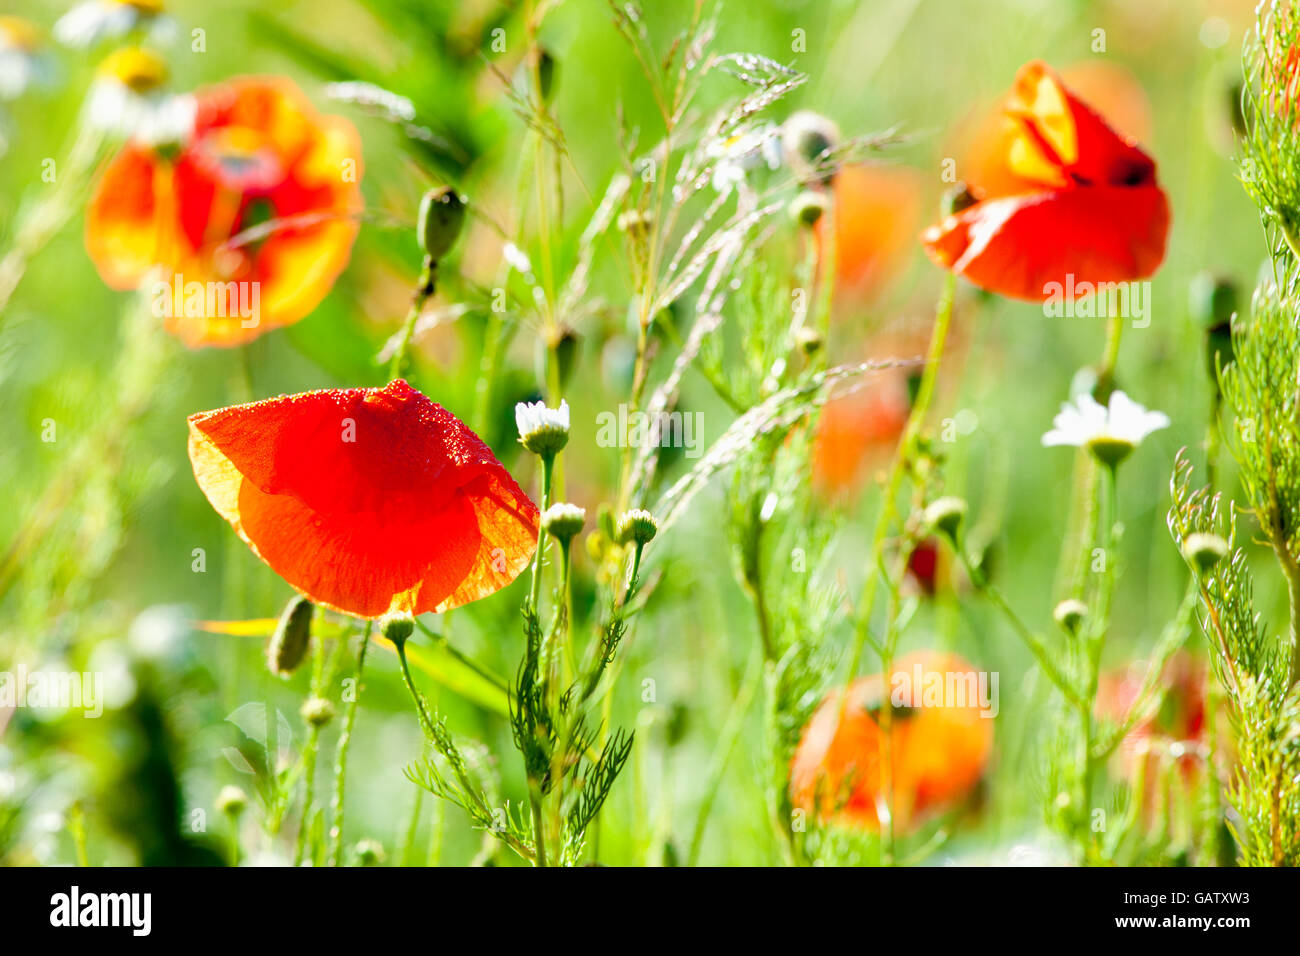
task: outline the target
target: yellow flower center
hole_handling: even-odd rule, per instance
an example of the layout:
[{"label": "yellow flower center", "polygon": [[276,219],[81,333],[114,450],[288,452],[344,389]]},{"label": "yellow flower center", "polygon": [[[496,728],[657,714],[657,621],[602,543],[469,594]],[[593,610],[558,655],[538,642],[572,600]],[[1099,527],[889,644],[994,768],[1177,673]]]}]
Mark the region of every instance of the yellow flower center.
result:
[{"label": "yellow flower center", "polygon": [[36,49],[39,44],[39,33],[33,24],[26,20],[15,16],[0,16],[0,45],[25,52],[30,52]]},{"label": "yellow flower center", "polygon": [[161,13],[164,5],[162,0],[110,0],[110,2],[123,6],[132,8],[143,15],[150,16],[154,16]]},{"label": "yellow flower center", "polygon": [[121,83],[137,93],[145,93],[158,89],[167,82],[167,69],[164,61],[157,54],[138,48],[123,48],[109,55],[100,68],[100,74]]}]

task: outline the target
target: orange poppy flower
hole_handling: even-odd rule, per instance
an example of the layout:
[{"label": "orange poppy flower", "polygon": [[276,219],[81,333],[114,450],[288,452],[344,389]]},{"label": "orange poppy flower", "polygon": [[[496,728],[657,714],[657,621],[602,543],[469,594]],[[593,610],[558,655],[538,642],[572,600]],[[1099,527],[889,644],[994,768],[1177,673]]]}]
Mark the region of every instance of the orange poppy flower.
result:
[{"label": "orange poppy flower", "polygon": [[[854,299],[866,299],[882,291],[887,281],[904,264],[920,221],[922,174],[909,168],[867,165],[847,165],[838,170],[831,185],[834,216],[837,291]],[[823,216],[817,223],[816,235],[819,242],[825,242],[828,217]]]},{"label": "orange poppy flower", "polygon": [[1006,167],[1027,185],[1006,195],[988,190],[981,200],[924,231],[921,239],[931,259],[978,286],[1007,296],[1041,302],[1053,294],[1053,284],[1077,288],[1084,283],[1123,282],[1150,277],[1163,261],[1169,223],[1168,200],[1156,181],[1154,161],[1066,88],[1054,72],[1040,61],[1022,67],[1004,110],[1014,129],[1006,144]]},{"label": "orange poppy flower", "polygon": [[891,455],[906,424],[910,411],[906,375],[896,368],[878,372],[859,390],[834,399],[826,403],[818,417],[812,457],[812,477],[814,488],[825,497],[833,499],[850,497],[860,487],[870,469],[877,466]]},{"label": "orange poppy flower", "polygon": [[296,589],[317,603],[361,618],[377,618],[391,611],[415,614],[444,611],[489,595],[510,583],[532,559],[538,530],[538,509],[469,427],[400,379],[382,388],[331,389],[281,397],[192,415],[189,419],[189,453],[196,480],[209,501],[257,555]]},{"label": "orange poppy flower", "polygon": [[874,830],[879,826],[878,804],[888,801],[880,779],[886,742],[877,721],[882,706],[891,706],[892,814],[896,828],[905,829],[936,810],[955,805],[969,795],[983,774],[992,746],[992,720],[981,707],[978,673],[958,655],[922,650],[895,660],[888,695],[880,674],[861,678],[850,684],[847,703],[839,690],[828,695],[805,729],[792,762],[790,792],[793,806],[843,824]]},{"label": "orange poppy flower", "polygon": [[[301,91],[287,77],[242,78],[199,92],[193,134],[173,152],[130,142],[110,161],[97,182],[88,210],[85,237],[87,250],[103,280],[114,289],[133,290],[150,277],[158,280],[152,298],[167,327],[190,347],[236,345],[303,318],[323,299],[349,259],[361,207],[361,146],[356,130],[345,118],[319,115]],[[284,223],[232,244],[238,234],[274,219]]]}]

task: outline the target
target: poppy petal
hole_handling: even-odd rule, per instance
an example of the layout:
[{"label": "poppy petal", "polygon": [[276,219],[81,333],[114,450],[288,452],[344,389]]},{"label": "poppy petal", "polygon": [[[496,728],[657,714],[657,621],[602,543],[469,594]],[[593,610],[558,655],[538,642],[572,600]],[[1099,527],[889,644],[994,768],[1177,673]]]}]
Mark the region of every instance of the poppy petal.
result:
[{"label": "poppy petal", "polygon": [[980,202],[924,232],[921,238],[931,259],[982,288],[1028,301],[1043,301],[1051,295],[1050,285],[1132,281],[1152,276],[1164,258],[1170,213],[1164,192],[1155,186],[1131,188],[1107,186],[1053,190]]},{"label": "poppy petal", "polygon": [[261,558],[294,587],[322,605],[369,619],[397,609],[415,614],[444,611],[488,595],[510,583],[530,562],[537,539],[538,509],[474,433],[450,413],[399,379],[380,389],[323,390],[191,415],[189,449],[196,479],[213,506]]}]

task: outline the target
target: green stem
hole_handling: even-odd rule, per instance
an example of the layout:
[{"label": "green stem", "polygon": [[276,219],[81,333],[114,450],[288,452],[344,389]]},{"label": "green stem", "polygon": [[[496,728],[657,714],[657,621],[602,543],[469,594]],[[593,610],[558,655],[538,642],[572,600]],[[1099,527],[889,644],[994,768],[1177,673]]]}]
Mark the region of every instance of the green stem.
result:
[{"label": "green stem", "polygon": [[856,622],[854,646],[849,669],[849,678],[857,674],[864,648],[870,638],[870,623],[876,595],[876,577],[882,567],[887,536],[896,516],[897,498],[906,470],[906,466],[915,450],[920,431],[934,394],[938,373],[947,339],[955,300],[956,277],[948,273],[937,309],[925,366],[916,399],[904,429],[883,494],[880,513],[877,519]]},{"label": "green stem", "polygon": [[341,866],[343,856],[343,832],[345,807],[347,759],[352,738],[369,640],[373,625],[368,621],[362,633],[354,677],[355,684],[352,697],[345,710],[344,721],[336,749],[331,820],[331,866]]},{"label": "green stem", "polygon": [[426,256],[423,262],[418,283],[395,350],[389,368],[389,380],[395,380],[401,376],[407,353],[420,315],[424,307],[436,290],[437,262]]}]

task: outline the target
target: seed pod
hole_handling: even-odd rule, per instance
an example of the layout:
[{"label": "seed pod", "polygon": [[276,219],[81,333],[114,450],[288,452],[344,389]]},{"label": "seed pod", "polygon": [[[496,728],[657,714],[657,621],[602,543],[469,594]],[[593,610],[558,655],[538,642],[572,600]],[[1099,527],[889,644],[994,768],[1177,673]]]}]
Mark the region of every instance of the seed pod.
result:
[{"label": "seed pod", "polygon": [[428,258],[435,262],[443,258],[455,242],[463,226],[466,209],[465,201],[452,187],[441,187],[428,190],[421,200],[418,217],[417,234],[418,243]]},{"label": "seed pod", "polygon": [[285,678],[296,670],[304,658],[310,642],[311,624],[315,606],[305,597],[298,595],[289,602],[282,614],[268,644],[267,653],[268,666],[272,673]]}]

